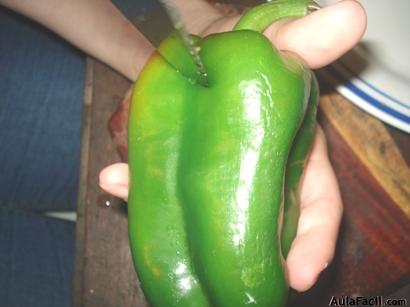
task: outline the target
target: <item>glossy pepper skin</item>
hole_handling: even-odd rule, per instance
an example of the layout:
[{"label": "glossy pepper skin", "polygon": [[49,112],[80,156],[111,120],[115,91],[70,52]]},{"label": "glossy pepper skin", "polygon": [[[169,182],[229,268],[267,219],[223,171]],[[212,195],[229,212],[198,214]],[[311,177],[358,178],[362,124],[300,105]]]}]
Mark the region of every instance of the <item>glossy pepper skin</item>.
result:
[{"label": "glossy pepper skin", "polygon": [[[283,263],[296,229],[298,183],[312,138],[317,98],[316,80],[296,56],[278,52],[264,36],[253,29],[249,20],[260,20],[268,9],[254,11],[238,24],[235,31],[211,35],[197,41],[209,81],[206,86],[200,84],[193,65],[177,36],[172,36],[162,44],[146,65],[134,87],[129,124],[129,147],[131,186],[128,205],[130,242],[134,263],[145,294],[152,306],[243,306],[251,304],[262,306],[282,306],[286,304],[288,288]],[[306,14],[305,0],[279,0],[279,4],[290,9],[282,17]],[[293,199],[286,202],[285,211],[292,213],[282,221],[284,194]],[[260,32],[267,25],[253,27]],[[286,230],[282,233],[281,228],[283,222]]]}]

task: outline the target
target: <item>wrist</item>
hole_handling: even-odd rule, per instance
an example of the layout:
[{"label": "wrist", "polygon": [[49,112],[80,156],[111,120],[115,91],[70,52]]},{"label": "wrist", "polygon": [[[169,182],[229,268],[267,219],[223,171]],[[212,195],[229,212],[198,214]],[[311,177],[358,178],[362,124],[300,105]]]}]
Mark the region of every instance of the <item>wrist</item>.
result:
[{"label": "wrist", "polygon": [[176,5],[186,26],[189,33],[199,35],[204,35],[212,33],[228,31],[231,30],[236,21],[239,17],[235,18],[226,16],[220,11],[212,5],[205,1],[201,0],[192,0],[188,1],[184,0],[175,0]]}]

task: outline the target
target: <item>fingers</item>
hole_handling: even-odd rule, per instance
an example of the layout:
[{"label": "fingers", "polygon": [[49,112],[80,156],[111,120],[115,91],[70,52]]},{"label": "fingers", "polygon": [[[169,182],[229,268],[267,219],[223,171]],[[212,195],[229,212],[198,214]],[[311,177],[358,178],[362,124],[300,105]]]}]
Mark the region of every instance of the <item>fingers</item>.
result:
[{"label": "fingers", "polygon": [[[367,19],[366,14],[362,6],[356,0],[344,0],[335,4],[325,7],[302,18],[285,20],[273,23],[264,33],[273,43],[279,49],[294,52],[304,59],[308,66],[314,69],[322,67],[332,62],[352,48],[359,42],[365,31]],[[238,20],[237,16],[217,21],[215,24],[208,28],[205,34],[215,32],[230,31]]]},{"label": "fingers", "polygon": [[289,280],[291,287],[299,291],[304,291],[310,288],[314,284],[322,270],[328,265],[333,258],[340,223],[342,215],[342,202],[336,178],[327,155],[326,145],[323,132],[318,128],[316,133],[315,140],[302,183],[301,198],[301,213],[299,221],[297,234],[287,258],[287,264]]},{"label": "fingers", "polygon": [[278,22],[273,24],[265,31],[265,35],[272,40],[277,49],[291,51],[301,56],[311,68],[319,68],[332,62],[349,50],[358,43],[364,33],[366,26],[366,15],[362,6],[354,0],[344,0],[314,12],[303,18]]},{"label": "fingers", "polygon": [[[316,282],[320,274],[327,266],[333,256],[333,255],[328,252],[331,251],[333,242],[326,236],[325,232],[327,231],[326,227],[318,227],[309,232],[299,236],[298,235],[293,244],[292,249],[289,254],[287,260],[289,283],[292,288],[300,292],[310,289]],[[323,250],[327,252],[322,252]]]},{"label": "fingers", "polygon": [[[298,291],[304,291],[308,289],[314,284],[322,270],[326,268],[328,264],[333,259],[338,231],[342,214],[342,204],[336,178],[329,161],[323,132],[318,127],[313,146],[302,183],[301,198],[301,215],[299,221],[297,234],[287,258],[287,266],[290,286]],[[100,174],[100,186],[107,192],[127,201],[129,185],[129,176],[128,165],[124,163],[118,163],[105,168]]]},{"label": "fingers", "polygon": [[129,188],[129,175],[128,164],[124,163],[116,163],[105,168],[100,172],[99,183],[100,187],[108,193],[127,201]]}]

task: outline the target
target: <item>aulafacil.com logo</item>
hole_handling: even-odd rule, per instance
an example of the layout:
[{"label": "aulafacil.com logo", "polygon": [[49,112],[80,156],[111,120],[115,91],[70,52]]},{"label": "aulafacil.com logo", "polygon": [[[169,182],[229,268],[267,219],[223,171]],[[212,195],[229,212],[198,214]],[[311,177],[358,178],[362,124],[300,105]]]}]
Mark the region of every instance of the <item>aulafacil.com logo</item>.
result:
[{"label": "aulafacil.com logo", "polygon": [[352,297],[346,296],[338,297],[332,296],[329,303],[329,306],[407,306],[407,299],[404,298],[400,299],[385,299],[381,296],[368,297],[358,296]]}]

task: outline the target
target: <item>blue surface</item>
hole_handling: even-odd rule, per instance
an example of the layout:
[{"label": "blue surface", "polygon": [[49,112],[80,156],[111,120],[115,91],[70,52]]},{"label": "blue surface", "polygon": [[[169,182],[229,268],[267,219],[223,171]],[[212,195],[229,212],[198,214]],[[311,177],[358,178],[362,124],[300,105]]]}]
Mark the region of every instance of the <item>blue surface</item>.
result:
[{"label": "blue surface", "polygon": [[57,210],[75,210],[80,146],[81,119],[85,63],[86,56],[42,27],[9,11],[0,8],[0,142],[1,146],[0,157],[0,207]]},{"label": "blue surface", "polygon": [[0,306],[15,307],[23,307],[71,306],[74,251],[74,223],[47,218],[32,212],[44,210],[75,210],[80,146],[80,136],[85,60],[83,54],[42,27],[26,19],[0,7],[0,213]]},{"label": "blue surface", "polygon": [[2,208],[0,214],[0,306],[15,307],[66,307],[71,306],[73,262],[74,256],[74,238],[75,224],[45,217],[32,213],[15,210],[11,210]]},{"label": "blue surface", "polygon": [[[71,306],[72,294],[75,230],[75,224],[42,216],[38,212],[45,210],[75,210],[80,148],[81,118],[85,67],[85,55],[43,27],[0,6],[0,215],[0,307],[62,307]],[[139,1],[117,0],[113,2],[131,19],[156,5],[150,0]]]}]

